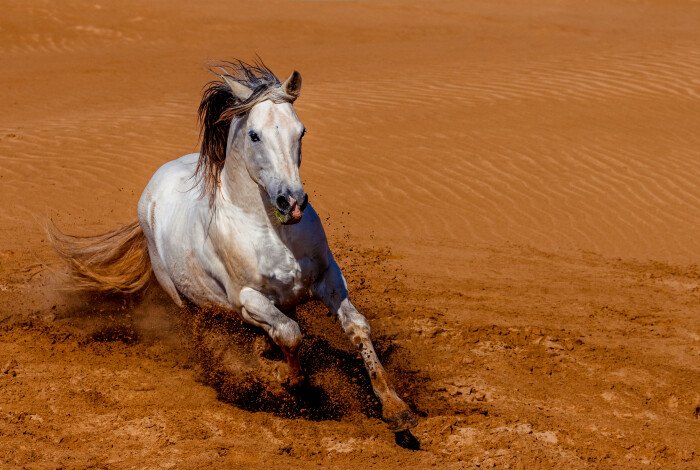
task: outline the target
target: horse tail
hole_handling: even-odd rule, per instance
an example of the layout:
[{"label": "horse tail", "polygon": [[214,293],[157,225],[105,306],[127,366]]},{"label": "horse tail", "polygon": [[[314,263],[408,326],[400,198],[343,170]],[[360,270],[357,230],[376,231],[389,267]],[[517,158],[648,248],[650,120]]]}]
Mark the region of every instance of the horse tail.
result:
[{"label": "horse tail", "polygon": [[62,232],[53,224],[47,225],[47,231],[53,248],[70,266],[72,279],[78,288],[93,291],[129,294],[137,293],[147,287],[152,275],[152,270],[148,250],[147,241],[137,219],[112,231],[100,235],[83,237],[68,235]]}]

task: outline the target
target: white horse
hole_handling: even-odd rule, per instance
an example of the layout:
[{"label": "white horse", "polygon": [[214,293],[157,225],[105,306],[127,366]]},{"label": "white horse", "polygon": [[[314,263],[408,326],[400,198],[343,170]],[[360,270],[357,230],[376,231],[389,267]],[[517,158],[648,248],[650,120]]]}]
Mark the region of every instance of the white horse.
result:
[{"label": "white horse", "polygon": [[164,164],[151,178],[138,203],[138,220],[107,234],[94,237],[72,237],[54,230],[52,234],[55,248],[71,264],[74,277],[81,287],[96,290],[130,293],[145,289],[152,271],[162,287],[180,307],[185,299],[201,307],[215,306],[240,314],[243,320],[264,329],[284,353],[289,370],[288,385],[294,387],[304,380],[297,353],[302,337],[298,324],[279,310],[293,307],[312,297],[321,300],[340,321],[343,331],[358,348],[369,374],[374,392],[381,402],[384,419],[393,431],[403,431],[417,424],[408,407],[396,394],[374,350],[367,320],[351,303],[345,280],[329,248],[320,219],[308,201],[299,176],[305,129],[293,106],[301,87],[301,76],[295,70],[283,84],[263,64],[251,65],[239,61],[220,68],[220,79],[208,84],[199,108],[202,136],[201,151]]}]

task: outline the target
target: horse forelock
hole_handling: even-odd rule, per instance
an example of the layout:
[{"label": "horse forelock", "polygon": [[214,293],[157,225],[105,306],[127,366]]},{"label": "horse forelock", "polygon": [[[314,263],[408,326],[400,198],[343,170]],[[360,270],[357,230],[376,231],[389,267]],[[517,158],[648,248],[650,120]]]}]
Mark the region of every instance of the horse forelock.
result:
[{"label": "horse forelock", "polygon": [[252,94],[244,101],[237,97],[223,79],[211,81],[206,85],[198,111],[200,127],[201,148],[195,174],[202,182],[202,194],[210,196],[210,203],[213,203],[219,184],[220,175],[226,159],[228,132],[232,119],[247,113],[258,103],[269,100],[275,103],[292,103],[297,98],[286,93],[277,77],[260,61],[250,64],[238,60],[216,66],[217,70],[211,69],[212,72],[221,77],[225,75],[252,90]]}]

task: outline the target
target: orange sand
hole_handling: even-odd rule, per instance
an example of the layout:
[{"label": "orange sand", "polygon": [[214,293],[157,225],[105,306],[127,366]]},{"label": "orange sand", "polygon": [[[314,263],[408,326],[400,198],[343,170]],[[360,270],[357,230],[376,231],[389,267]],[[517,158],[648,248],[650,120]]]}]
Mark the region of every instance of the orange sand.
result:
[{"label": "orange sand", "polygon": [[[0,420],[0,467],[154,467],[367,467],[563,467],[697,468],[700,403],[700,143],[700,3],[689,1],[604,1],[413,2],[211,2],[74,2],[0,3],[0,104]],[[155,288],[140,304],[91,299],[68,292],[39,223],[46,215],[67,231],[86,234],[107,230],[134,217],[136,201],[149,177],[162,163],[197,149],[196,111],[209,62],[232,58],[253,59],[256,52],[282,77],[297,68],[305,78],[297,110],[307,128],[302,174],[312,202],[324,220],[357,302],[372,322],[381,353],[398,386],[422,418],[414,432],[422,451],[402,450],[378,418],[366,381],[357,375],[354,353],[318,305],[310,304],[297,313],[308,341],[307,366],[334,413],[290,417],[217,398],[218,386],[197,357],[187,322]],[[313,362],[315,347],[333,364]]]}]

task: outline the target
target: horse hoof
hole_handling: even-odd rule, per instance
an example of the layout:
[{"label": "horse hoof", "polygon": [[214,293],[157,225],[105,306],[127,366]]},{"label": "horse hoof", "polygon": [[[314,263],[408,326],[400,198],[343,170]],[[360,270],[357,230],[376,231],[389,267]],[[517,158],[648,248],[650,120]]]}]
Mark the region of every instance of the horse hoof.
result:
[{"label": "horse hoof", "polygon": [[304,385],[304,376],[301,376],[297,377],[290,377],[284,385],[289,389],[291,390],[295,390],[299,388],[303,385]]},{"label": "horse hoof", "polygon": [[387,424],[390,430],[395,433],[409,430],[417,425],[417,420],[410,410],[404,409],[397,413],[392,415],[384,415],[383,419]]},{"label": "horse hoof", "polygon": [[305,382],[305,377],[300,374],[298,375],[291,375],[285,380],[284,384],[286,388],[291,390],[295,390],[301,387]]},{"label": "horse hoof", "polygon": [[272,352],[272,348],[268,339],[264,337],[260,336],[254,339],[253,345],[253,349],[260,358],[264,358],[265,357]]}]

